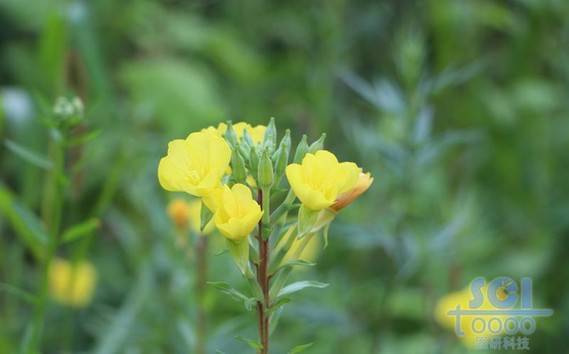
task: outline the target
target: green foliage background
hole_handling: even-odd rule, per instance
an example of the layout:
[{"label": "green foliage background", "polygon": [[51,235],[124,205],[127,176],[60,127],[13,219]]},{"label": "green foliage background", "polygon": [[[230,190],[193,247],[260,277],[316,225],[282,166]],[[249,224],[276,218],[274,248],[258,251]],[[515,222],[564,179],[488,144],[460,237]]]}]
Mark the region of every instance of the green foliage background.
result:
[{"label": "green foliage background", "polygon": [[[264,124],[274,115],[281,131],[291,127],[295,143],[304,132],[314,139],[323,131],[328,133],[327,148],[371,171],[376,180],[370,191],[342,213],[331,229],[330,244],[316,266],[301,276],[333,284],[325,289],[308,290],[288,305],[273,341],[274,353],[283,353],[298,344],[314,342],[306,353],[461,353],[467,351],[452,333],[439,327],[432,318],[436,301],[445,294],[465,287],[475,276],[533,276],[535,305],[555,309],[554,317],[538,320],[538,331],[531,339],[532,353],[563,353],[569,321],[569,119],[569,2],[560,0],[298,1],[245,1],[105,0],[90,1],[0,0],[0,139],[0,283],[34,293],[41,273],[31,254],[42,244],[32,234],[43,226],[29,215],[41,209],[44,170],[24,160],[5,145],[8,140],[45,157],[48,133],[40,119],[57,96],[75,94],[85,99],[87,127],[100,133],[73,155],[63,214],[63,229],[93,217],[101,218],[102,226],[90,235],[60,249],[60,256],[87,258],[97,266],[99,280],[94,301],[87,309],[76,311],[50,303],[44,353],[189,353],[194,339],[192,269],[174,242],[174,230],[164,210],[170,197],[157,186],[156,169],[168,141],[226,119]],[[242,353],[252,351],[234,335],[255,338],[254,315],[212,289],[206,302],[211,314],[208,352]],[[16,353],[32,311],[28,303],[8,290],[0,293],[0,353]],[[211,281],[230,277],[232,284],[240,285],[240,276],[227,255],[216,255],[215,246],[210,255]],[[13,222],[23,215],[24,225]]]}]

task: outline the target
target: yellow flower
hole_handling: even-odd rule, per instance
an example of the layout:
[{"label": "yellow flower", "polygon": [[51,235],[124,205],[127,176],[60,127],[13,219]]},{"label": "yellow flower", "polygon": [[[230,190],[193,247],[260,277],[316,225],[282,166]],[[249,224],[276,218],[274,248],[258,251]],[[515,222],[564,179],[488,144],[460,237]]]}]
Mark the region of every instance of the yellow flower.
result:
[{"label": "yellow flower", "polygon": [[[435,319],[440,325],[454,331],[456,327],[456,323],[457,317],[453,315],[448,315],[449,311],[456,310],[457,306],[460,306],[461,310],[466,310],[470,309],[469,303],[473,298],[469,287],[462,290],[448,294],[439,300],[435,308]],[[505,315],[478,316],[468,315],[461,315],[458,325],[464,335],[461,339],[465,345],[471,348],[475,347],[477,343],[477,338],[488,338],[497,335],[492,332],[488,326],[488,321],[492,318],[498,318],[502,323],[509,317]],[[481,306],[476,310],[497,310],[497,308],[491,304],[487,297],[485,296]],[[474,323],[476,318],[481,318],[487,323],[486,328],[482,330],[479,324]],[[487,285],[481,288],[482,293],[487,294]],[[499,299],[503,299],[505,295],[499,292],[497,295]],[[473,323],[477,331],[473,330]],[[481,322],[479,319],[477,322]]]},{"label": "yellow flower", "polygon": [[337,198],[354,189],[358,182],[362,170],[354,162],[338,162],[336,156],[330,152],[325,150],[320,150],[313,154],[311,153],[306,154],[301,164],[292,163],[286,167],[286,176],[295,194],[306,208],[316,211],[328,208],[336,202]]},{"label": "yellow flower", "polygon": [[[245,122],[238,122],[233,125],[236,134],[238,139],[242,138],[245,130],[247,130],[253,141],[256,144],[263,142],[266,129],[266,126],[262,125],[258,125],[254,127],[249,124]],[[217,127],[212,126],[202,129],[202,132],[205,131],[216,134],[221,137],[223,137],[227,130],[227,125],[224,123],[219,123]]]},{"label": "yellow flower", "polygon": [[350,190],[339,195],[335,202],[331,207],[334,211],[338,211],[342,209],[350,204],[370,187],[374,180],[369,173],[363,173],[363,172],[359,174],[358,180],[355,186]]},{"label": "yellow flower", "polygon": [[250,189],[246,186],[242,184],[235,184],[231,189],[226,185],[222,187],[216,192],[212,193],[212,197],[208,201],[208,208],[215,210],[214,220],[215,225],[224,236],[229,239],[235,241],[240,241],[246,238],[252,231],[260,220],[263,213],[258,203],[252,197]]},{"label": "yellow flower", "polygon": [[217,135],[221,137],[224,135],[227,129],[227,125],[224,123],[219,123],[217,127],[211,126],[208,127],[201,130],[203,132],[209,132]]},{"label": "yellow flower", "polygon": [[90,302],[94,292],[96,281],[96,271],[91,263],[84,261],[74,264],[62,259],[54,259],[50,265],[48,274],[50,295],[56,301],[64,305],[79,308],[87,306]]},{"label": "yellow flower", "polygon": [[177,139],[169,143],[167,156],[161,159],[158,169],[159,182],[163,188],[169,191],[181,191],[186,192],[195,196],[203,196],[208,194],[212,190],[220,185],[220,180],[225,173],[230,162],[231,156],[231,149],[224,139],[206,130],[190,134],[185,140]]},{"label": "yellow flower", "polygon": [[168,214],[170,218],[179,230],[185,231],[189,228],[196,233],[200,233],[201,211],[201,201],[198,199],[194,199],[189,202],[181,198],[178,198],[171,201],[168,206]]},{"label": "yellow flower", "polygon": [[259,144],[263,142],[266,129],[266,126],[258,125],[254,127],[247,123],[243,122],[240,122],[233,125],[235,131],[238,138],[240,139],[244,136],[244,131],[247,130],[252,139],[255,144]]}]

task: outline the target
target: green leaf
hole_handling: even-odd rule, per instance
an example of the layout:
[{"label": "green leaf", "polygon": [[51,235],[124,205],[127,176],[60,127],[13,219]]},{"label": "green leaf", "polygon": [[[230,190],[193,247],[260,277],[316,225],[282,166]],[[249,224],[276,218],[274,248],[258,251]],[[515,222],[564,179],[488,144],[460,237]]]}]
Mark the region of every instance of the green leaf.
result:
[{"label": "green leaf", "polygon": [[30,150],[27,148],[20,145],[13,141],[9,140],[5,140],[4,144],[6,148],[24,160],[32,164],[33,165],[43,169],[50,170],[53,166],[51,162],[47,158],[42,156],[35,152]]},{"label": "green leaf", "polygon": [[315,264],[317,263],[307,261],[302,259],[292,259],[294,260],[289,260],[285,262],[285,263],[278,266],[276,270],[272,273],[272,277],[273,276],[283,270],[288,268],[292,268],[296,266],[308,266],[308,267],[317,265]]},{"label": "green leaf", "polygon": [[64,243],[74,241],[80,238],[88,235],[95,230],[100,227],[100,220],[97,218],[92,218],[80,223],[75,225],[66,230],[63,234],[62,239]]},{"label": "green leaf", "polygon": [[293,283],[286,286],[282,289],[278,293],[277,297],[281,297],[287,295],[289,295],[302,290],[306,288],[324,288],[330,285],[329,284],[315,281],[299,281],[294,283]]},{"label": "green leaf", "polygon": [[267,312],[268,314],[272,315],[272,313],[282,308],[282,306],[283,306],[291,302],[291,299],[287,297],[282,297],[272,304],[271,305]]},{"label": "green leaf", "polygon": [[0,291],[13,295],[31,304],[37,303],[36,302],[36,297],[32,294],[12,285],[4,283],[0,283]]},{"label": "green leaf", "polygon": [[94,130],[78,137],[72,138],[68,140],[67,139],[66,145],[69,146],[83,145],[86,143],[91,141],[95,139],[100,135],[101,131],[102,130]]},{"label": "green leaf", "polygon": [[249,297],[237,290],[231,287],[228,283],[224,282],[208,282],[207,284],[212,286],[236,300],[241,302],[242,301],[248,311],[252,310],[257,301],[257,298]]},{"label": "green leaf", "polygon": [[261,344],[254,340],[249,339],[238,335],[234,337],[236,339],[247,344],[248,345],[252,348],[256,350],[260,350],[264,347]]},{"label": "green leaf", "polygon": [[48,236],[42,224],[35,214],[17,201],[10,191],[0,182],[0,211],[10,223],[17,235],[21,238],[23,243],[27,246],[38,259],[42,257],[47,246],[48,240]]},{"label": "green leaf", "polygon": [[304,351],[309,348],[313,346],[314,343],[306,343],[308,344],[299,345],[290,350],[288,354],[296,354]]},{"label": "green leaf", "polygon": [[326,225],[323,230],[324,245],[323,249],[327,248],[328,244],[329,232],[330,227],[330,223]]},{"label": "green leaf", "polygon": [[200,208],[200,230],[203,231],[206,227],[213,217],[213,213],[202,203],[201,207]]}]

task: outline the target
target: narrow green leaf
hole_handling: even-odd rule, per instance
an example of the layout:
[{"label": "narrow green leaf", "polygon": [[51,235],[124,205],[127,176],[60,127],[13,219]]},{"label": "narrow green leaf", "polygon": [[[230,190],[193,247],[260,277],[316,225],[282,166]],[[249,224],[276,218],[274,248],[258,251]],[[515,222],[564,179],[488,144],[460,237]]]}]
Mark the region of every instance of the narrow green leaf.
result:
[{"label": "narrow green leaf", "polygon": [[95,130],[87,133],[78,137],[72,138],[68,140],[67,140],[66,144],[69,146],[83,145],[95,139],[101,134],[101,130]]},{"label": "narrow green leaf", "polygon": [[256,350],[260,350],[264,347],[261,344],[254,340],[250,339],[238,335],[234,338],[248,345],[252,348]]},{"label": "narrow green leaf", "polygon": [[62,238],[63,242],[69,242],[74,241],[80,238],[88,235],[97,229],[100,225],[100,220],[97,218],[92,218],[80,223],[75,225],[66,230],[63,234]]},{"label": "narrow green leaf", "polygon": [[282,308],[282,306],[283,306],[291,302],[291,299],[287,297],[282,297],[272,304],[271,305],[267,312],[269,314],[271,314],[276,311]]},{"label": "narrow green leaf", "polygon": [[236,300],[244,303],[247,310],[252,311],[253,307],[257,301],[255,298],[249,297],[237,290],[231,287],[228,283],[224,282],[208,282],[207,284],[214,287],[218,290],[228,295]]},{"label": "narrow green leaf", "polygon": [[48,238],[47,234],[42,224],[35,214],[17,201],[10,191],[0,182],[0,211],[10,223],[16,234],[20,237],[22,241],[32,252],[37,258],[41,258],[47,246]]},{"label": "narrow green leaf", "polygon": [[283,270],[288,268],[292,268],[296,266],[308,266],[308,267],[317,265],[316,264],[316,263],[311,262],[301,259],[292,259],[294,260],[289,260],[282,264],[278,266],[276,270],[272,273],[272,277],[273,276]]},{"label": "narrow green leaf", "polygon": [[40,168],[48,170],[52,168],[52,163],[48,159],[29,149],[20,145],[13,141],[9,140],[5,140],[4,144],[6,148],[24,160]]},{"label": "narrow green leaf", "polygon": [[306,288],[324,288],[330,285],[329,284],[315,281],[299,281],[294,283],[293,283],[286,286],[282,289],[278,293],[277,297],[281,297],[287,295],[300,291]]},{"label": "narrow green leaf", "polygon": [[31,304],[37,303],[36,302],[36,297],[28,292],[21,289],[12,285],[4,283],[0,283],[0,291],[13,295]]},{"label": "narrow green leaf", "polygon": [[313,346],[314,343],[309,343],[301,345],[300,345],[293,348],[288,354],[296,354],[300,353]]}]

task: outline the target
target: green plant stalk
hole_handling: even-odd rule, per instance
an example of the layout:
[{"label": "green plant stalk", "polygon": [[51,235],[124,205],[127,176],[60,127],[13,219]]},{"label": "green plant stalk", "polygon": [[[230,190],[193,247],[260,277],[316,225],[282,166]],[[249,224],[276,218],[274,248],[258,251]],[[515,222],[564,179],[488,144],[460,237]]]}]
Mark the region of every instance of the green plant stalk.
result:
[{"label": "green plant stalk", "polygon": [[197,271],[196,284],[197,310],[197,337],[195,350],[196,354],[206,354],[207,330],[207,321],[205,305],[205,299],[207,284],[207,258],[208,240],[206,235],[198,235],[198,238],[196,246],[196,267]]},{"label": "green plant stalk", "polygon": [[268,268],[270,257],[269,237],[264,237],[263,232],[267,230],[266,227],[270,225],[270,188],[262,189],[258,189],[258,201],[263,211],[263,215],[260,223],[259,221],[257,238],[259,247],[259,263],[257,267],[257,280],[262,292],[262,300],[257,302],[258,324],[259,337],[261,346],[259,350],[259,354],[269,354],[269,335],[270,321],[268,312],[271,303],[269,290],[270,286]]},{"label": "green plant stalk", "polygon": [[48,227],[49,233],[48,248],[42,263],[42,270],[40,287],[37,296],[37,300],[32,325],[32,335],[30,343],[24,352],[28,354],[40,353],[40,349],[47,306],[49,280],[48,278],[49,266],[55,256],[60,240],[59,228],[60,228],[63,199],[61,185],[61,177],[64,171],[65,157],[65,152],[62,143],[54,138],[51,138],[49,146],[49,151],[53,165],[53,169],[49,175],[44,198],[44,222]]}]

